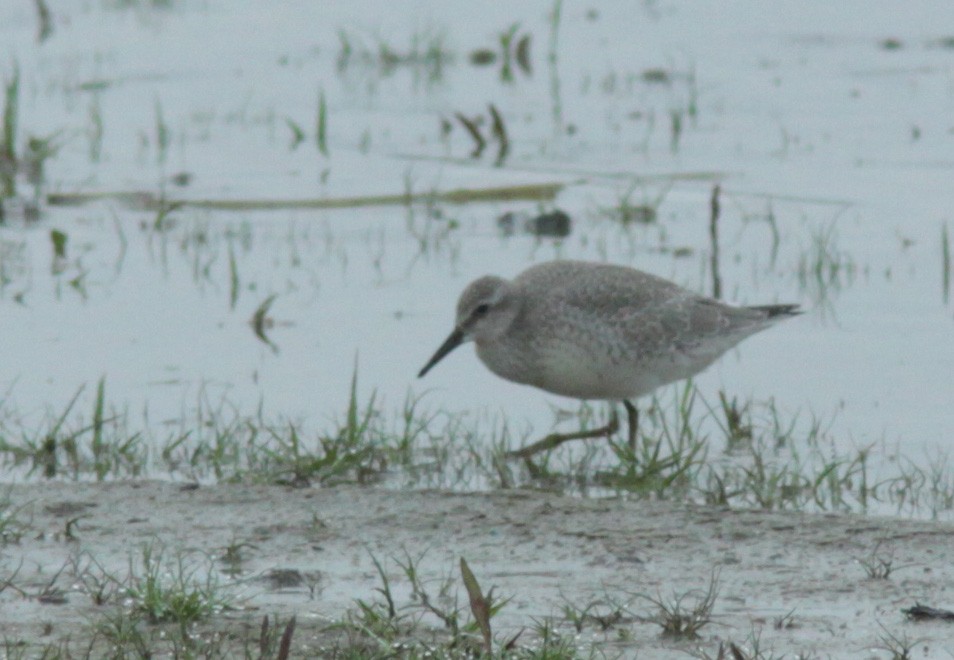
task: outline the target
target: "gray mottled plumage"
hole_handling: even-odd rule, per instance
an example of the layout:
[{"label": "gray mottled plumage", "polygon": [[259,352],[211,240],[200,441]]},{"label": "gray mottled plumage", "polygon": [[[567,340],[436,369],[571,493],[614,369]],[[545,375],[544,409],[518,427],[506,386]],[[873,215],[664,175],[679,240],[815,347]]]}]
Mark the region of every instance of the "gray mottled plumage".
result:
[{"label": "gray mottled plumage", "polygon": [[575,261],[554,261],[531,267],[511,281],[492,276],[479,278],[466,287],[458,302],[455,331],[421,372],[421,376],[456,346],[468,340],[475,340],[478,356],[491,371],[508,380],[531,385],[556,394],[583,399],[628,400],[650,392],[657,387],[695,375],[744,338],[798,312],[796,304],[738,308],[694,293],[666,280],[628,267]]}]

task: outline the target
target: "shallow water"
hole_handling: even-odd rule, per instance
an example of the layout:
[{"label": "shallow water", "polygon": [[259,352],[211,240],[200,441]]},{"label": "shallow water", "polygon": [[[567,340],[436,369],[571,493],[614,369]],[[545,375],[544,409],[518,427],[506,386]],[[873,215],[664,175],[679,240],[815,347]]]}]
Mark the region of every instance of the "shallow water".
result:
[{"label": "shallow water", "polygon": [[[550,63],[551,2],[523,3],[504,14],[467,3],[301,3],[276,9],[252,2],[123,3],[93,0],[53,8],[52,35],[38,44],[36,12],[25,3],[0,7],[0,41],[8,46],[0,72],[10,81],[16,64],[20,73],[19,150],[29,137],[56,135],[59,151],[46,161],[36,222],[17,211],[36,191],[22,174],[0,230],[0,336],[4,337],[0,385],[7,406],[38,419],[63,410],[79,386],[87,384],[79,405],[87,410],[101,376],[111,405],[155,421],[176,420],[203,398],[321,425],[344,409],[355,362],[361,392],[397,409],[410,390],[436,408],[503,414],[518,427],[551,428],[553,404],[574,409],[574,403],[498,380],[467,349],[454,354],[420,382],[414,376],[449,330],[458,293],[470,279],[489,272],[512,276],[530,264],[561,256],[629,264],[711,294],[709,200],[713,183],[721,183],[720,272],[724,299],[740,303],[799,302],[809,313],[747,341],[695,381],[712,402],[718,390],[836,419],[830,433],[844,448],[883,442],[916,457],[946,451],[953,438],[954,307],[945,289],[942,231],[951,236],[954,51],[932,17],[945,14],[941,2],[871,4],[862,23],[849,5],[742,2],[717,7],[688,2],[564,4]],[[164,218],[114,197],[62,205],[46,204],[50,194],[142,193],[174,200],[319,200],[534,183],[564,184],[553,202],[520,201],[255,210],[177,209]],[[517,37],[532,35],[529,73],[515,63],[508,83],[499,64],[477,67],[468,60],[475,48],[499,49],[499,35],[518,22]],[[454,113],[485,117],[492,102],[504,118],[511,146],[501,163],[493,142],[480,157]],[[572,216],[571,234],[563,239],[520,232],[524,219],[556,207]],[[623,224],[609,211],[629,195],[631,205],[655,205],[655,222]],[[272,294],[270,345],[257,338],[248,320]],[[380,43],[422,61],[382,64]],[[321,96],[326,101],[326,156],[316,138]],[[505,212],[520,216],[512,236],[497,226]],[[446,51],[439,67],[425,60],[428,43]],[[52,230],[66,234],[65,255],[55,256]],[[305,134],[295,147],[293,125]],[[441,118],[454,128],[443,138]]]}]

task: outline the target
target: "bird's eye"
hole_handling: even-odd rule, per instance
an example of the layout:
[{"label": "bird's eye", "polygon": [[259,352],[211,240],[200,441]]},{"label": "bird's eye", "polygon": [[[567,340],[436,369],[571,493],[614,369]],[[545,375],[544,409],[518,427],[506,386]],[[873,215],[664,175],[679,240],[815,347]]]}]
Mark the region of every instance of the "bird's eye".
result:
[{"label": "bird's eye", "polygon": [[477,306],[474,311],[474,315],[478,317],[484,316],[488,313],[490,306],[485,303]]}]

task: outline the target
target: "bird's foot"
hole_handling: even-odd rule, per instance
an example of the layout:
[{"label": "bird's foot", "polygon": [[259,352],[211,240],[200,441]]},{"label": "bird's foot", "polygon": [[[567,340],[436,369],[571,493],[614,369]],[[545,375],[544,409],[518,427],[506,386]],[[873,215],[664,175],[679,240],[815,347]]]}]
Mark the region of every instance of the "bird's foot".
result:
[{"label": "bird's foot", "polygon": [[564,434],[554,433],[547,436],[541,440],[516,450],[504,453],[506,458],[519,458],[526,459],[539,453],[554,449],[567,442],[574,440],[581,440],[604,437],[609,438],[619,430],[619,421],[618,416],[614,410],[609,421],[605,426],[595,429]]}]

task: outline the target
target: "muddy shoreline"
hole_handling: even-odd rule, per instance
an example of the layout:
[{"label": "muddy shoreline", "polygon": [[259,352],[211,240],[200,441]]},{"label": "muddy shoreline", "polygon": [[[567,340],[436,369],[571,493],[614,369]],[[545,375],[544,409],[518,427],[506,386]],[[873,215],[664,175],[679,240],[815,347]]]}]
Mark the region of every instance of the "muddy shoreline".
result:
[{"label": "muddy shoreline", "polygon": [[[392,576],[397,600],[409,598],[396,558],[415,557],[424,579],[437,580],[451,573],[460,557],[465,557],[484,588],[512,598],[494,621],[497,631],[518,630],[543,617],[557,615],[568,602],[580,608],[613,594],[636,618],[618,624],[627,634],[608,634],[604,649],[610,656],[671,657],[676,650],[717,649],[720,639],[743,644],[757,633],[762,647],[780,654],[833,657],[885,657],[876,650],[885,633],[919,640],[917,648],[932,657],[954,648],[954,624],[912,623],[900,611],[918,602],[939,607],[954,607],[954,525],[857,516],[762,512],[637,501],[585,500],[527,491],[463,494],[435,491],[413,492],[351,487],[293,489],[273,486],[225,484],[195,488],[167,482],[127,482],[100,484],[55,483],[8,486],[8,498],[26,524],[18,541],[2,548],[2,569],[6,578],[22,560],[14,585],[0,593],[5,636],[24,640],[80,637],[98,607],[70,575],[71,557],[91,557],[107,571],[129,572],[131,558],[143,543],[158,543],[167,551],[207,557],[214,570],[227,573],[240,607],[224,616],[296,615],[301,623],[339,620],[356,599],[372,600],[379,580],[371,556],[377,557]],[[651,618],[655,608],[647,597],[666,599],[705,588],[714,572],[719,578],[712,623],[702,629],[697,640],[670,640],[659,635],[660,627],[639,617]],[[865,564],[876,560],[891,566],[888,578],[870,578]],[[225,572],[224,549],[240,544],[242,560]],[[55,602],[37,596],[65,566],[53,583],[63,597]],[[605,634],[584,629],[583,636]]]}]

